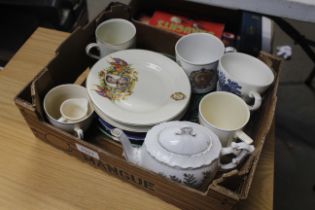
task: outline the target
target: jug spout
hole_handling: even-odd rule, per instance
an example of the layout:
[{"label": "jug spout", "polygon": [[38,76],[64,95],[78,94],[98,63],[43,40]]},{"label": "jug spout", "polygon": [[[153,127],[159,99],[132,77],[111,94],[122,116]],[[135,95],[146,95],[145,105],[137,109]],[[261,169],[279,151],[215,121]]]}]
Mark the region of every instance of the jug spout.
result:
[{"label": "jug spout", "polygon": [[137,148],[133,146],[132,145],[129,140],[125,133],[121,130],[117,128],[116,128],[112,130],[112,133],[119,138],[119,139],[122,144],[123,148],[123,152],[125,157],[128,161],[138,165],[140,165],[141,159],[141,147]]}]

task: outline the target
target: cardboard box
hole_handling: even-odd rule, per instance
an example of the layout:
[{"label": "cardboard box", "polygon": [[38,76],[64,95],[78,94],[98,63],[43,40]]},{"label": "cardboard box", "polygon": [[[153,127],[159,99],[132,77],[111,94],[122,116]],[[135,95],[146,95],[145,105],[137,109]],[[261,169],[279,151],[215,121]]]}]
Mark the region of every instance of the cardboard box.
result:
[{"label": "cardboard box", "polygon": [[[93,125],[86,133],[85,139],[81,140],[68,133],[50,125],[43,114],[42,102],[46,93],[55,86],[66,83],[72,83],[86,74],[86,69],[96,61],[89,58],[85,53],[85,46],[94,40],[94,30],[99,23],[110,18],[121,18],[130,19],[132,15],[128,6],[116,3],[111,5],[89,24],[74,31],[59,47],[54,58],[46,66],[16,97],[15,102],[36,137],[47,143],[96,167],[118,178],[183,209],[231,209],[241,200],[247,197],[256,168],[263,146],[269,132],[274,116],[276,104],[276,95],[279,78],[280,61],[268,54],[262,53],[260,58],[275,70],[277,76],[274,83],[264,96],[263,104],[259,111],[255,112],[251,119],[246,131],[255,141],[256,150],[239,168],[223,174],[218,174],[211,184],[202,190],[197,190],[171,181],[159,175],[146,170],[126,161],[122,156],[122,150],[121,145],[110,140],[104,141],[104,136]],[[137,47],[174,55],[174,47],[178,36],[149,26],[140,25],[135,22],[137,29]]]}]

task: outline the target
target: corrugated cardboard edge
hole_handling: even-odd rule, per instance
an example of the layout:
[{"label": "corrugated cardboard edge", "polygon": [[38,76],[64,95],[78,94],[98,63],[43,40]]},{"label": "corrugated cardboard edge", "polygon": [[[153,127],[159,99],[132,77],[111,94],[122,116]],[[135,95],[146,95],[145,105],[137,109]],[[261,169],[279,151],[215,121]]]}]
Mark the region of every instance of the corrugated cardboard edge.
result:
[{"label": "corrugated cardboard edge", "polygon": [[282,60],[268,53],[264,52],[260,52],[259,59],[260,59],[266,63],[271,69],[275,71],[276,75],[276,80],[275,80],[271,95],[271,106],[269,110],[269,114],[267,119],[266,119],[265,123],[268,127],[263,134],[264,138],[260,140],[262,141],[261,146],[260,148],[256,150],[257,154],[252,162],[250,167],[245,170],[239,172],[240,176],[241,175],[248,173],[248,181],[244,187],[242,189],[240,195],[240,199],[246,199],[250,190],[250,186],[251,186],[260,157],[264,144],[267,139],[266,139],[271,130],[272,124],[273,126],[274,117],[276,109],[277,98],[277,94],[279,83],[280,75],[282,67]]},{"label": "corrugated cardboard edge", "polygon": [[40,120],[44,120],[44,116],[42,104],[41,100],[38,94],[37,85],[38,84],[36,84],[39,78],[43,78],[42,77],[48,70],[49,69],[45,68],[43,70],[39,72],[39,73],[33,80],[30,87],[31,89],[32,107],[34,107],[35,111],[37,115]]},{"label": "corrugated cardboard edge", "polygon": [[[270,132],[272,124],[273,124],[274,116],[276,108],[277,97],[277,93],[279,82],[279,77],[281,70],[281,66],[282,60],[276,57],[275,57],[268,53],[264,52],[260,52],[259,58],[267,64],[274,72],[276,80],[274,81],[274,85],[272,89],[270,102],[270,106],[268,110],[268,117],[264,121],[265,128],[264,129],[264,133],[261,135],[262,137],[256,148],[256,149],[246,162],[244,166],[239,170],[236,169],[223,174],[221,177],[213,181],[209,188],[209,189],[214,190],[220,193],[224,192],[224,193],[237,200],[243,200],[247,198],[255,174],[256,168],[258,164],[263,147],[267,137]],[[222,183],[227,179],[231,178],[236,176],[241,177],[247,177],[246,179],[248,180],[241,188],[239,193],[234,192],[227,189],[221,186],[220,183]]]}]

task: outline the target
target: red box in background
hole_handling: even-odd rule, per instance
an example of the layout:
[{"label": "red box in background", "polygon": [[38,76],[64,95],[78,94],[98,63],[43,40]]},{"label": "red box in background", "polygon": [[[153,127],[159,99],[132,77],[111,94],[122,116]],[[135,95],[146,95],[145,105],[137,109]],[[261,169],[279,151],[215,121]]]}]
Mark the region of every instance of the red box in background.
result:
[{"label": "red box in background", "polygon": [[150,26],[151,25],[168,31],[174,32],[181,35],[184,35],[195,32],[205,32],[213,34],[218,37],[221,38],[222,34],[224,30],[224,24],[220,23],[218,23],[202,20],[193,20],[186,17],[160,11],[155,11],[153,15],[148,22]]}]

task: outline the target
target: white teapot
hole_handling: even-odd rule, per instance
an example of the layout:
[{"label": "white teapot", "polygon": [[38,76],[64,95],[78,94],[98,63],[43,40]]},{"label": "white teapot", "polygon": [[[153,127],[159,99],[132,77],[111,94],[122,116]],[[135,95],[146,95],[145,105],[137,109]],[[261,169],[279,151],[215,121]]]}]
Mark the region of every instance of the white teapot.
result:
[{"label": "white teapot", "polygon": [[[216,135],[212,131],[207,128],[195,123],[184,121],[173,121],[157,125],[148,131],[144,142],[141,147],[136,147],[132,146],[126,135],[120,129],[114,129],[113,131],[119,138],[123,146],[124,154],[127,160],[142,167],[157,173],[177,182],[185,184],[191,187],[197,188],[206,182],[210,182],[214,177],[219,168],[226,170],[234,168],[250,153],[254,151],[254,146],[243,143],[233,143],[228,147],[222,148],[220,141]],[[229,163],[225,164],[221,164],[219,160],[221,155],[234,154],[236,157]]]}]

